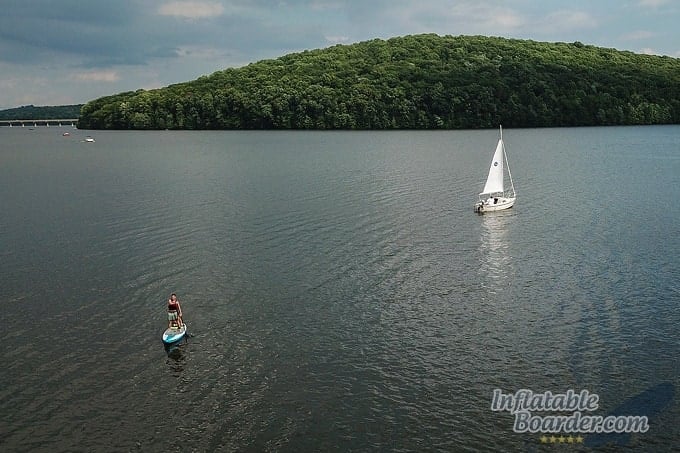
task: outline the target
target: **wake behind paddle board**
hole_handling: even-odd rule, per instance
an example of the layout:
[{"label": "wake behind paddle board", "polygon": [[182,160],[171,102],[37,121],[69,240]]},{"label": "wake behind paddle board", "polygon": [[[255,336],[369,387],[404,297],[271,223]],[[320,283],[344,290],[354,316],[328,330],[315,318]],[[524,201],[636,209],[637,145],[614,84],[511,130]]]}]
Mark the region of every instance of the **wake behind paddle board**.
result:
[{"label": "wake behind paddle board", "polygon": [[173,327],[166,329],[162,336],[163,343],[168,344],[173,344],[178,342],[184,338],[187,330],[187,326],[185,322],[181,328]]}]

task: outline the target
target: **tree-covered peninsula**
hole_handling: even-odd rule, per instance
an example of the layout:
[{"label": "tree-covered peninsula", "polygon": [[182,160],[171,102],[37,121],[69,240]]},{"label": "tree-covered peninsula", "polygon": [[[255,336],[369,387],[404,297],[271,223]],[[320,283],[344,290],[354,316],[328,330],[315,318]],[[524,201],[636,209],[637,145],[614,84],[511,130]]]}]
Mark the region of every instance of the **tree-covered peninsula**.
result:
[{"label": "tree-covered peninsula", "polygon": [[10,109],[0,110],[0,120],[25,120],[70,119],[75,119],[79,117],[82,104],[77,104],[73,105],[49,106],[39,106],[29,105]]},{"label": "tree-covered peninsula", "polygon": [[680,59],[638,54],[576,43],[551,43],[478,36],[442,36],[427,34],[364,42],[296,53],[214,73],[196,80],[155,90],[128,92],[93,100],[82,107],[79,128],[145,129],[363,129],[487,128],[501,124],[510,127],[576,126],[680,123]]}]

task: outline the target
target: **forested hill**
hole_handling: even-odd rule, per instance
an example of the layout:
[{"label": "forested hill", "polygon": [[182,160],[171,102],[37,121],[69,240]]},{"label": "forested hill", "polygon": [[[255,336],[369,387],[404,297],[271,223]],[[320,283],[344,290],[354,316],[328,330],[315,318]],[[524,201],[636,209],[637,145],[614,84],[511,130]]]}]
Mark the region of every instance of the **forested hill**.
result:
[{"label": "forested hill", "polygon": [[452,128],[521,127],[680,123],[680,59],[637,54],[575,43],[553,43],[475,36],[441,36],[429,34],[370,41],[292,54],[234,69],[226,69],[190,82],[173,85],[157,90],[122,93],[88,102],[81,110],[79,128],[152,129],[353,129]]},{"label": "forested hill", "polygon": [[79,117],[82,104],[74,105],[50,106],[36,106],[30,105],[4,110],[0,110],[0,120],[21,120],[32,119],[36,120],[55,119],[74,119]]}]

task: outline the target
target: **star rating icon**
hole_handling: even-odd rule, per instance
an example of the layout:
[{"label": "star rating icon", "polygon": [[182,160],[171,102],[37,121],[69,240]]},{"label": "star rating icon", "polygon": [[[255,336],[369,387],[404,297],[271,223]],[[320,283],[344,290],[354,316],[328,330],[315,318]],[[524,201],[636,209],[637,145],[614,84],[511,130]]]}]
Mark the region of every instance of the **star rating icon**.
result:
[{"label": "star rating icon", "polygon": [[566,436],[562,435],[558,436],[553,435],[549,436],[543,435],[540,439],[541,444],[566,444],[564,443],[571,444],[579,444],[584,442],[584,438],[581,436],[570,436],[572,435]]}]

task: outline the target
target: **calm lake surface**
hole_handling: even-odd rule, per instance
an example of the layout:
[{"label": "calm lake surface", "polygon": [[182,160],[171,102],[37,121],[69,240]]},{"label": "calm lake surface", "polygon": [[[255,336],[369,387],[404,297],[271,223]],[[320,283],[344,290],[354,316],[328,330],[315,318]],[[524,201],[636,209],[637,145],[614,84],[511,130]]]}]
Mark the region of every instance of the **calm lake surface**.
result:
[{"label": "calm lake surface", "polygon": [[[680,443],[680,126],[648,127],[503,130],[518,201],[512,210],[480,216],[472,212],[498,138],[498,131],[390,132],[129,132],[80,131],[69,128],[0,128],[0,289],[1,322],[0,451],[545,451],[540,434],[513,432],[514,415],[491,410],[493,389],[561,393],[586,390],[599,396],[598,415],[605,415],[651,387],[671,384],[673,391],[651,401],[649,429],[606,451],[672,451]],[[178,348],[166,352],[159,337],[166,326],[165,300],[172,291],[179,294],[192,337]],[[86,134],[94,135],[96,143],[83,143]],[[560,449],[590,451],[583,445]]]}]

